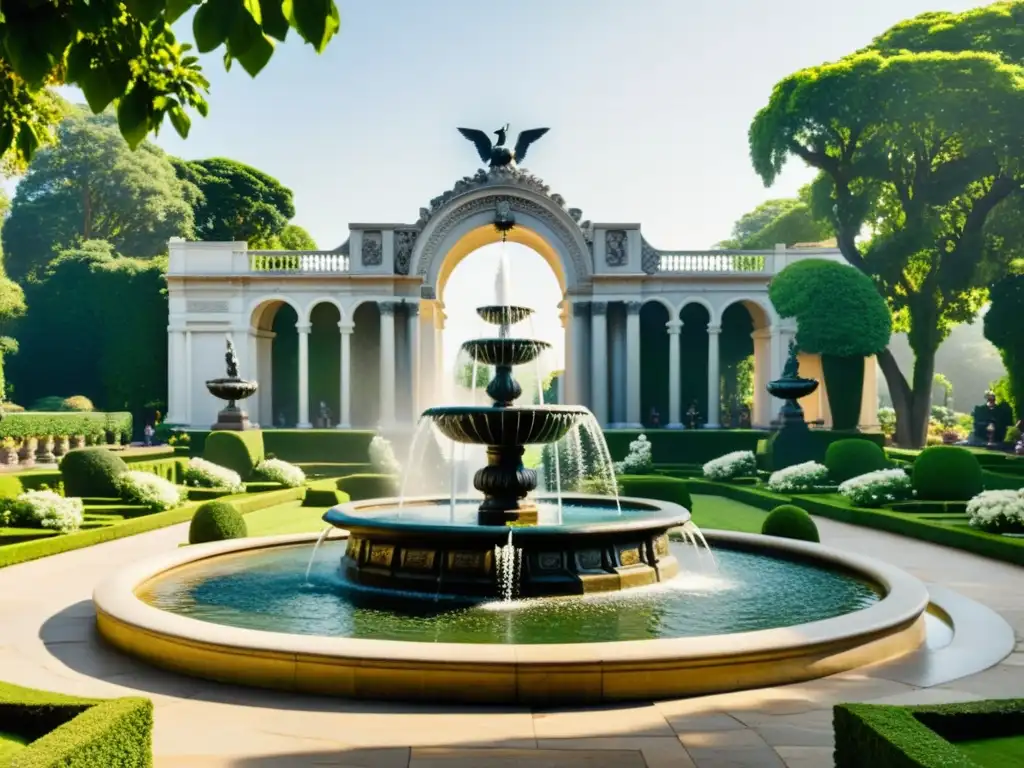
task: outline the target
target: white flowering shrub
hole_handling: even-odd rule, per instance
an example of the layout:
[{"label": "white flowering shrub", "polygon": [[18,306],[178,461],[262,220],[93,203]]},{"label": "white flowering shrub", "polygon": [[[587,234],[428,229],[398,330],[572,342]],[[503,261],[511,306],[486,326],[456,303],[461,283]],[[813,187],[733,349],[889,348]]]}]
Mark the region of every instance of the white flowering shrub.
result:
[{"label": "white flowering shrub", "polygon": [[1024,532],[1024,491],[1004,490],[990,490],[978,494],[968,502],[966,510],[970,526],[986,531],[997,533],[1004,532]]},{"label": "white flowering shrub", "polygon": [[390,475],[399,475],[403,472],[401,466],[396,458],[391,443],[387,439],[377,434],[371,441],[369,448],[369,454],[370,462],[379,473]]},{"label": "white flowering shrub", "polygon": [[838,489],[841,494],[856,506],[870,508],[879,507],[886,503],[909,500],[914,494],[910,477],[903,469],[885,469],[871,472],[852,478],[840,484]]},{"label": "white flowering shrub", "polygon": [[244,491],[244,484],[239,474],[230,469],[200,458],[191,458],[183,472],[183,478],[187,486],[210,488],[225,488],[235,492]]},{"label": "white flowering shrub", "polygon": [[21,494],[15,499],[10,511],[11,521],[15,524],[56,530],[62,533],[70,533],[78,530],[83,522],[83,501],[79,498],[66,498],[51,490],[30,490]]},{"label": "white flowering shrub", "polygon": [[757,475],[757,467],[755,455],[752,451],[736,451],[724,455],[703,464],[703,474],[705,478],[718,481],[725,481],[740,477],[748,477]]},{"label": "white flowering shrub", "polygon": [[256,471],[264,478],[269,481],[279,483],[287,487],[299,487],[305,482],[306,478],[301,468],[279,459],[265,459],[256,466]]},{"label": "white flowering shrub", "polygon": [[652,446],[645,434],[640,434],[636,439],[630,443],[629,452],[623,460],[615,464],[615,474],[632,475],[639,475],[650,474],[653,470]]},{"label": "white flowering shrub", "polygon": [[781,493],[790,493],[808,491],[828,484],[828,472],[825,466],[812,461],[790,466],[772,473],[769,478],[768,485],[769,490]]},{"label": "white flowering shrub", "polygon": [[121,498],[127,502],[145,506],[156,512],[168,510],[178,506],[185,501],[185,492],[173,483],[159,476],[143,471],[130,471],[120,475],[116,481]]}]

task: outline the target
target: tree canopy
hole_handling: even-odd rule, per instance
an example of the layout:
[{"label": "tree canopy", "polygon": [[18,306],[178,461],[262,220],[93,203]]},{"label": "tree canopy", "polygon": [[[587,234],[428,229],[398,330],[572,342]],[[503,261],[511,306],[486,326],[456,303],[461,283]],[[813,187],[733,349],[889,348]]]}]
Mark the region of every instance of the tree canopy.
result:
[{"label": "tree canopy", "polygon": [[986,287],[1006,271],[1014,250],[1000,246],[991,225],[1019,204],[1024,178],[1024,70],[1019,64],[1024,25],[1018,23],[1024,3],[1016,0],[961,14],[929,14],[902,24],[879,37],[869,49],[843,59],[795,73],[776,85],[767,106],[758,113],[750,128],[751,157],[756,170],[769,186],[792,155],[820,171],[810,193],[814,212],[829,219],[845,259],[872,278],[893,311],[897,330],[905,330],[916,359],[910,382],[887,352],[878,356],[898,415],[897,440],[920,445],[927,427],[935,351],[954,325],[973,319],[985,300]]},{"label": "tree canopy", "polygon": [[283,233],[295,211],[291,190],[270,175],[237,161],[221,158],[196,161],[173,160],[174,167],[180,179],[196,186],[200,193],[194,203],[195,235],[197,239],[211,241],[246,241],[254,248],[265,247]]},{"label": "tree canopy", "polygon": [[291,29],[321,53],[340,27],[339,12],[333,0],[62,0],[58,2],[7,2],[0,13],[0,116],[0,156],[13,155],[13,162],[30,160],[37,149],[51,138],[51,127],[56,120],[54,99],[49,87],[71,84],[81,89],[93,113],[100,114],[115,102],[119,131],[134,149],[151,133],[159,130],[166,116],[181,137],[189,135],[192,109],[205,117],[209,86],[190,44],[179,42],[170,27],[194,7],[192,28],[198,53],[209,53],[223,47],[226,69],[236,60],[253,77],[270,61],[276,41],[284,41]]},{"label": "tree canopy", "polygon": [[1024,405],[1024,313],[1024,275],[1017,274],[1005,277],[992,287],[990,295],[991,303],[984,319],[984,334],[999,350],[1006,368],[1009,385],[1010,403],[1020,419]]},{"label": "tree canopy", "polygon": [[741,217],[734,225],[731,238],[720,243],[721,247],[733,249],[770,249],[780,243],[791,246],[797,243],[819,242],[832,236],[832,229],[827,219],[813,217],[809,203],[810,187],[805,187],[798,198],[784,198],[768,200]]},{"label": "tree canopy", "polygon": [[94,116],[76,110],[59,127],[59,142],[39,152],[18,186],[8,218],[2,230],[6,266],[11,277],[19,281],[45,266],[59,250],[72,247],[77,242],[97,239],[109,242],[116,251],[146,258],[165,252],[168,238],[194,236],[193,202],[199,193],[193,185],[179,180],[166,153],[147,142],[132,152],[120,138],[114,117],[110,113]]},{"label": "tree canopy", "polygon": [[318,250],[318,245],[311,235],[301,226],[289,223],[279,235],[265,246],[269,249],[292,250]]}]

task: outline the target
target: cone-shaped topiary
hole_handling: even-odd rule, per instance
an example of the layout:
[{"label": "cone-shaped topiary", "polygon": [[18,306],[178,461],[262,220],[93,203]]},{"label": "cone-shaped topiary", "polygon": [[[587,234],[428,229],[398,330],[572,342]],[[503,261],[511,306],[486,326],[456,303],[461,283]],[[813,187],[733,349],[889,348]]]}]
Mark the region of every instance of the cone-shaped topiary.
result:
[{"label": "cone-shaped topiary", "polygon": [[763,522],[761,534],[817,543],[820,539],[816,525],[811,517],[805,510],[793,505],[781,505],[770,512]]},{"label": "cone-shaped topiary", "polygon": [[953,501],[967,501],[981,492],[984,486],[983,470],[975,455],[965,448],[957,446],[933,446],[925,449],[914,461],[912,473],[912,484],[918,500]]},{"label": "cone-shaped topiary", "polygon": [[245,519],[232,504],[222,501],[211,501],[200,506],[195,513],[190,524],[189,535],[189,544],[195,544],[246,537],[248,533]]},{"label": "cone-shaped topiary", "polygon": [[106,448],[94,448],[76,449],[68,452],[62,459],[59,466],[65,489],[65,494],[70,497],[91,497],[110,498],[119,497],[119,490],[116,483],[118,477],[128,471],[128,466],[122,459]]},{"label": "cone-shaped topiary", "polygon": [[850,438],[831,443],[826,450],[825,463],[831,480],[837,485],[855,477],[875,471],[888,468],[890,466],[881,447],[868,439]]}]

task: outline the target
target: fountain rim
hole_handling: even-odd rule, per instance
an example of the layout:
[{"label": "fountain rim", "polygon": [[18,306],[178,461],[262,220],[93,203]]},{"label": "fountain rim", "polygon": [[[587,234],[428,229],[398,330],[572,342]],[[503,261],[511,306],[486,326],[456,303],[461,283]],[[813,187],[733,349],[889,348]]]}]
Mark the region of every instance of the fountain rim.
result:
[{"label": "fountain rim", "polygon": [[[354,514],[364,509],[385,508],[396,511],[402,499],[398,497],[362,500],[340,504],[328,510],[323,516],[324,522],[343,530],[349,530],[346,524],[360,530],[466,536],[504,540],[510,531],[516,539],[531,537],[583,536],[674,528],[689,521],[692,513],[684,507],[674,503],[622,496],[618,499],[620,505],[645,508],[652,513],[663,512],[660,516],[637,519],[578,524],[526,525],[522,526],[469,524],[463,525],[446,525],[421,521],[377,520],[371,517],[360,517]],[[601,502],[601,506],[612,507],[615,501],[614,497],[592,494],[567,493],[562,495],[562,502]],[[436,503],[440,510],[451,503],[449,498],[430,495],[405,498],[404,503],[409,506]],[[557,497],[546,493],[531,497],[535,500],[554,501]],[[479,500],[466,498],[461,502],[476,504]]]},{"label": "fountain rim", "polygon": [[[794,555],[823,565],[848,569],[878,585],[885,595],[875,604],[837,617],[781,628],[707,636],[575,644],[502,645],[459,643],[431,643],[299,635],[229,627],[173,614],[146,604],[136,593],[151,581],[178,568],[209,559],[281,547],[315,543],[316,533],[198,544],[137,563],[110,576],[96,587],[93,597],[99,633],[118,650],[179,673],[244,685],[357,698],[415,700],[430,695],[477,703],[646,700],[739,690],[806,681],[898,657],[922,647],[929,592],[917,578],[880,560],[815,544],[754,534],[708,530],[706,538],[760,552]],[[543,680],[554,673],[566,686],[553,693]],[[421,687],[424,673],[433,680],[429,693]]]},{"label": "fountain rim", "polygon": [[559,415],[591,416],[592,412],[586,406],[554,404],[526,404],[522,405],[497,406],[489,405],[442,405],[430,407],[421,412],[421,418],[439,416],[468,415],[495,414],[549,413]]}]

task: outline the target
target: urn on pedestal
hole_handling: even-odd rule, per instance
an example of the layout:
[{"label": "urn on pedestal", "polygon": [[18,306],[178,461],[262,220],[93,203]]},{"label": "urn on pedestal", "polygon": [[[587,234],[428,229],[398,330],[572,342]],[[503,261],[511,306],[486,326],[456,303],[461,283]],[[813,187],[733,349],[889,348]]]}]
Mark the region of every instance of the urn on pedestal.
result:
[{"label": "urn on pedestal", "polygon": [[258,383],[252,380],[244,380],[239,377],[237,357],[229,335],[226,340],[227,350],[225,356],[227,372],[227,377],[206,381],[206,387],[215,397],[227,401],[227,406],[218,413],[217,421],[211,428],[216,431],[230,430],[239,431],[253,428],[245,411],[238,406],[235,402],[248,398],[257,391]]}]

